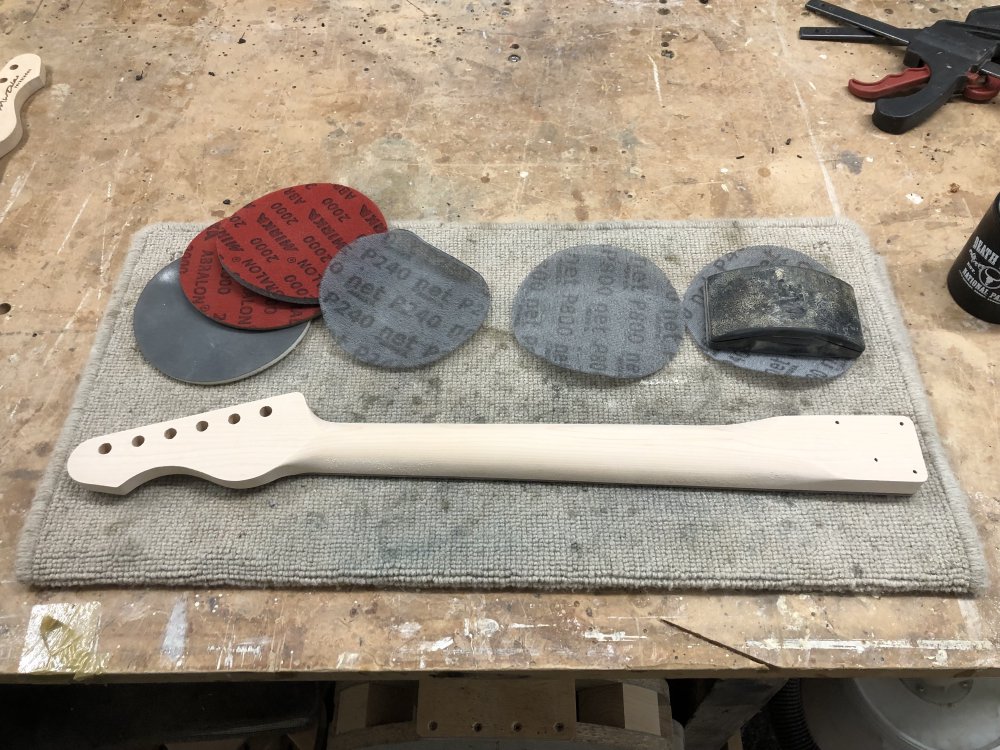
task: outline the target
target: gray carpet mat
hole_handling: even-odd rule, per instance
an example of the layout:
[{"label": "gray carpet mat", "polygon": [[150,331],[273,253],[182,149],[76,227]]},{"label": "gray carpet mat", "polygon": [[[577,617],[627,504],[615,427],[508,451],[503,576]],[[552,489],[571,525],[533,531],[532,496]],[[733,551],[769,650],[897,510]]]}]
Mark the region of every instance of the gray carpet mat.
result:
[{"label": "gray carpet mat", "polygon": [[[144,362],[133,341],[131,311],[147,279],[182,252],[199,225],[156,224],[137,234],[57,448],[29,513],[18,555],[18,577],[36,586],[107,585],[260,585],[578,589],[739,589],[763,591],[976,592],[985,584],[985,564],[965,498],[946,462],[884,268],[857,225],[843,221],[802,219],[655,223],[459,225],[415,221],[399,224],[479,270],[492,288],[493,301],[485,326],[455,353],[424,369],[394,373],[357,363],[339,348],[318,320],[297,350],[276,366],[246,381],[211,388],[185,385],[162,376]],[[295,390],[302,391],[318,416],[331,421],[730,423],[778,415],[838,413],[899,413],[917,422],[930,472],[929,482],[913,497],[879,497],[665,488],[302,476],[250,490],[227,490],[194,478],[160,479],[120,498],[77,487],[64,471],[67,452],[88,437]],[[640,381],[618,381],[560,370],[519,347],[511,334],[510,306],[518,285],[538,262],[557,250],[580,244],[613,244],[649,257],[682,292],[697,270],[717,256],[743,246],[777,243],[809,254],[856,287],[868,350],[844,376],[827,380],[796,380],[742,370],[708,359],[687,336],[668,367]]]}]

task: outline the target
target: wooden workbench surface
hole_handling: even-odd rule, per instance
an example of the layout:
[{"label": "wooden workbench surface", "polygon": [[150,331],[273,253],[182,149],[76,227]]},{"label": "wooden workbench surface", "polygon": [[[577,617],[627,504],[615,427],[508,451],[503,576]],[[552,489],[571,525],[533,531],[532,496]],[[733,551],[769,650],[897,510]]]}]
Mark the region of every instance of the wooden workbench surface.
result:
[{"label": "wooden workbench surface", "polygon": [[[37,51],[49,68],[50,83],[27,103],[24,142],[0,163],[0,301],[11,307],[2,317],[0,532],[0,680],[22,679],[45,664],[21,655],[40,636],[28,627],[33,607],[92,602],[95,657],[76,669],[138,679],[213,673],[347,673],[425,670],[650,670],[681,675],[768,671],[812,673],[939,669],[948,673],[1000,669],[1000,580],[998,568],[1000,477],[993,454],[1000,446],[1000,328],[972,319],[953,304],[944,287],[946,271],[998,189],[996,157],[1000,104],[951,103],[915,132],[893,137],[872,127],[869,104],[851,98],[843,87],[850,76],[879,77],[901,65],[898,49],[797,41],[799,24],[823,25],[795,0],[708,2],[693,0],[496,0],[389,0],[369,3],[200,0],[167,4],[119,0],[15,0],[0,11],[4,58]],[[34,591],[13,581],[15,545],[34,490],[48,459],[133,232],[152,221],[209,221],[274,188],[309,181],[334,181],[359,186],[393,219],[433,218],[458,222],[842,215],[859,222],[888,263],[948,452],[972,504],[993,573],[989,593],[980,598],[704,595],[646,595],[173,590]],[[865,1],[852,8],[905,26],[964,16],[973,5]]]}]

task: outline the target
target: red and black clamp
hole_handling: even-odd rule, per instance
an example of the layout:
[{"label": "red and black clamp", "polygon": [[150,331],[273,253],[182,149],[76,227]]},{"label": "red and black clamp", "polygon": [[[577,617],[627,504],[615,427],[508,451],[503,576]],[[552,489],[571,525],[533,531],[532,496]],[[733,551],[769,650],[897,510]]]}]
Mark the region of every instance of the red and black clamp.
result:
[{"label": "red and black clamp", "polygon": [[876,101],[873,121],[881,130],[892,133],[903,133],[921,123],[951,98],[959,95],[970,101],[985,102],[997,97],[1000,88],[1000,6],[979,8],[969,13],[965,21],[938,21],[929,27],[921,29],[898,28],[820,0],[808,0],[806,9],[846,25],[838,27],[802,27],[799,33],[800,39],[885,44],[906,47],[905,70],[872,83],[851,79],[848,90],[859,98]]}]

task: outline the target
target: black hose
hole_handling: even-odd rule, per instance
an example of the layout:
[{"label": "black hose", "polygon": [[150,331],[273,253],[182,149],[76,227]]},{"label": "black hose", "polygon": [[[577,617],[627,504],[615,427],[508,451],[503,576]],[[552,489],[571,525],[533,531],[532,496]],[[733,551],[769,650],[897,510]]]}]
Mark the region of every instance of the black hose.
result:
[{"label": "black hose", "polygon": [[768,704],[768,715],[780,750],[819,750],[812,737],[806,722],[801,695],[801,679],[790,679],[781,690],[777,692]]}]

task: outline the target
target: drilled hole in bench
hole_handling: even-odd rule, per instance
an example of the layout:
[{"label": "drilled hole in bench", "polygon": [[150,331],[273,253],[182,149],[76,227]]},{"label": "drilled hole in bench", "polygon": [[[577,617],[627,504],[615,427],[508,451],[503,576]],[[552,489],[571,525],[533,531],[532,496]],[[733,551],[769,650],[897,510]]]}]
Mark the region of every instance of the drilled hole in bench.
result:
[{"label": "drilled hole in bench", "polygon": [[202,432],[208,429],[208,423],[203,420],[196,423],[196,429]]},{"label": "drilled hole in bench", "polygon": [[428,729],[431,731],[436,731],[438,727],[438,723],[437,722],[432,720],[433,721],[428,722]]},{"label": "drilled hole in bench", "polygon": [[269,416],[274,412],[270,406],[263,406],[260,410],[260,416],[267,417]]},{"label": "drilled hole in bench", "polygon": [[99,454],[106,454],[111,451],[112,447],[109,443],[102,443],[98,448]]},{"label": "drilled hole in bench", "polygon": [[228,422],[231,424],[237,424],[240,420],[240,416],[241,415],[233,413],[235,414],[231,414],[228,418]]},{"label": "drilled hole in bench", "polygon": [[172,439],[177,435],[177,430],[173,428],[168,428],[164,433],[164,437],[167,439]]},{"label": "drilled hole in bench", "polygon": [[134,447],[138,447],[142,445],[145,441],[143,436],[139,435],[133,438],[131,442]]}]

